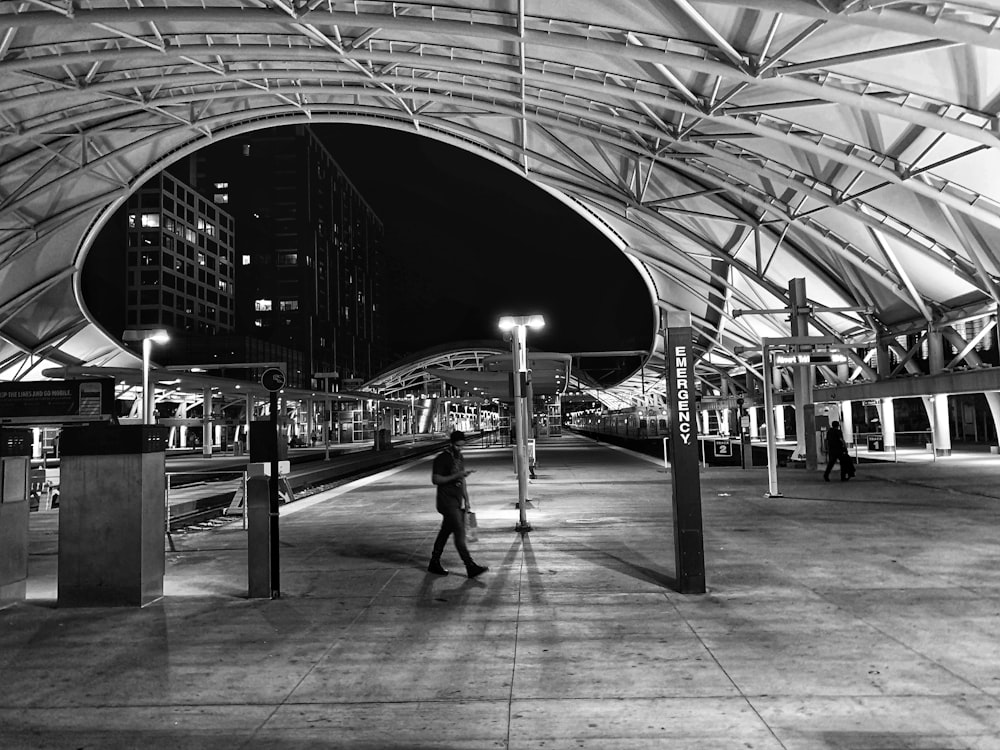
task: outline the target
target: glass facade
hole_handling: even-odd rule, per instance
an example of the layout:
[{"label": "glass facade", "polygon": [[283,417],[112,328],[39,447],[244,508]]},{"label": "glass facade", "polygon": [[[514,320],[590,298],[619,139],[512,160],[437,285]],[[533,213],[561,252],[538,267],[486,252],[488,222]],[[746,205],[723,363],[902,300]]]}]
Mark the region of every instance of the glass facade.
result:
[{"label": "glass facade", "polygon": [[235,269],[235,331],[302,353],[304,365],[298,372],[289,372],[289,383],[309,387],[314,373],[336,371],[344,378],[372,376],[388,362],[378,304],[381,293],[383,225],[337,164],[321,141],[308,126],[289,126],[235,137],[201,150],[192,157],[190,182],[207,194],[225,195],[226,209],[234,217],[238,231],[235,248],[239,262]]},{"label": "glass facade", "polygon": [[125,208],[127,233],[126,286],[127,292],[126,325],[153,325],[196,334],[215,335],[231,332],[235,326],[234,218],[165,171],[151,180],[129,198]]}]

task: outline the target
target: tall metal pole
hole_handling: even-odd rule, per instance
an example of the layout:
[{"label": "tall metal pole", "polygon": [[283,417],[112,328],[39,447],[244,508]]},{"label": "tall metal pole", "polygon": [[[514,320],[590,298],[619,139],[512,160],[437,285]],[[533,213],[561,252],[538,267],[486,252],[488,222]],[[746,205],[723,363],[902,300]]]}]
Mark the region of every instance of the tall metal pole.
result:
[{"label": "tall metal pole", "polygon": [[325,454],[324,459],[328,461],[330,457],[330,434],[332,427],[333,414],[332,413],[332,400],[330,396],[330,385],[331,377],[324,378],[325,386],[325,412],[323,421],[324,439]]},{"label": "tall metal pole", "polygon": [[142,367],[143,389],[143,424],[149,425],[153,423],[153,398],[151,390],[150,365],[152,342],[151,338],[144,338],[142,341]]},{"label": "tall metal pole", "polygon": [[277,391],[270,391],[270,422],[274,443],[274,448],[270,462],[269,491],[270,549],[271,579],[271,599],[280,598],[280,584],[279,580],[280,572],[279,555],[280,551],[279,538],[279,493],[278,428],[278,395]]},{"label": "tall metal pole", "polygon": [[526,470],[527,466],[527,439],[524,415],[525,407],[522,383],[522,373],[527,373],[527,367],[524,338],[527,328],[523,325],[516,325],[512,328],[514,397],[515,405],[517,472],[518,478],[518,498],[519,520],[515,530],[522,532],[531,531],[531,527],[526,518],[527,487],[528,483]]},{"label": "tall metal pole", "polygon": [[767,442],[767,460],[769,485],[767,495],[769,497],[778,497],[782,496],[778,489],[777,470],[777,452],[774,413],[770,342],[765,338],[763,342],[763,350],[765,426]]}]

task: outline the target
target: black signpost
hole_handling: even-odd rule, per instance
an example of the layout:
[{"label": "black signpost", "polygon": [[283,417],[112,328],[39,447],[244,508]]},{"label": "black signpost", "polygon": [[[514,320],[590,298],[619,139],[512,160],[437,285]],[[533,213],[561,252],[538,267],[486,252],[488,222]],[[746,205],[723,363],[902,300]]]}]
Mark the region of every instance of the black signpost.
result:
[{"label": "black signpost", "polygon": [[269,393],[271,431],[274,446],[269,459],[270,467],[269,486],[270,550],[272,598],[280,598],[279,557],[279,460],[277,447],[278,419],[278,392],[285,386],[285,374],[278,368],[271,367],[264,370],[261,375],[260,382]]},{"label": "black signpost", "polygon": [[692,347],[693,335],[690,312],[667,312],[666,353],[668,388],[671,411],[670,443],[672,488],[672,500],[677,589],[682,594],[700,594],[706,591],[696,412],[694,366]]}]

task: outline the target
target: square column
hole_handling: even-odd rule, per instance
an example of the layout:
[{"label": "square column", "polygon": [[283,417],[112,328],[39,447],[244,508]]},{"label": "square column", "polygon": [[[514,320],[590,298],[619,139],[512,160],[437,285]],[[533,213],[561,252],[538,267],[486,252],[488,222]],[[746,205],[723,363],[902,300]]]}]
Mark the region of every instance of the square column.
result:
[{"label": "square column", "polygon": [[28,479],[31,444],[31,436],[29,430],[3,429],[0,433],[0,608],[25,599],[28,571],[28,540],[29,518]]},{"label": "square column", "polygon": [[61,485],[58,566],[58,606],[144,606],[162,597],[165,566],[164,547],[165,521],[165,448],[168,431],[166,427],[143,425],[114,426],[106,425],[64,427],[61,437]]}]

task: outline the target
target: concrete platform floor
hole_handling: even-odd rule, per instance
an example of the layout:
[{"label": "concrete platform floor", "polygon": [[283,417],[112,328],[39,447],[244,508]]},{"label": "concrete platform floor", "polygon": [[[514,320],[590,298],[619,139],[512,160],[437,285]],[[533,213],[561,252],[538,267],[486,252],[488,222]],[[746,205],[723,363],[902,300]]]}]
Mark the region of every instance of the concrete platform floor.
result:
[{"label": "concrete platform floor", "polygon": [[509,451],[470,449],[471,491],[482,529],[473,554],[492,570],[476,581],[464,578],[452,547],[445,556],[454,573],[444,579],[424,573],[437,522],[428,460],[285,507],[281,523],[281,592],[278,600],[247,600],[245,535],[239,522],[175,537],[178,551],[167,555],[166,597],[145,609],[57,608],[52,523],[33,513],[30,599],[0,612],[0,748],[355,748],[397,750],[508,748],[840,750],[998,750],[1000,734],[1000,456],[985,456],[894,464],[861,464],[855,481],[824,483],[819,472],[782,468],[779,498],[765,498],[766,470],[708,469],[701,474],[709,593],[699,596],[677,594],[668,587],[674,571],[669,474],[653,460],[566,435],[539,443],[539,478],[530,484],[532,533],[514,533],[516,488]]}]

